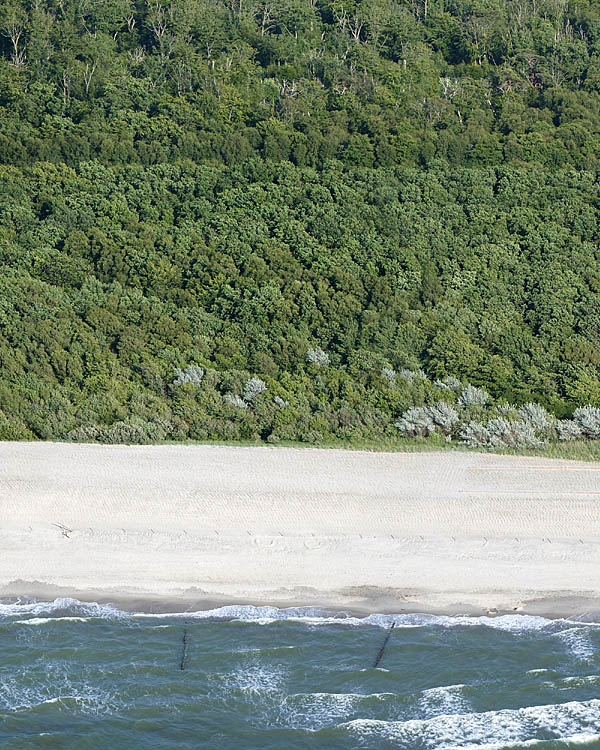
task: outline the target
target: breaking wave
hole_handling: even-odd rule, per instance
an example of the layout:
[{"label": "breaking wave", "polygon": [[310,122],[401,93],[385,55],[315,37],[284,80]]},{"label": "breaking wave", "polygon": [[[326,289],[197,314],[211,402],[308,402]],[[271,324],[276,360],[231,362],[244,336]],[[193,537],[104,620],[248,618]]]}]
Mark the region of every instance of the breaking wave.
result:
[{"label": "breaking wave", "polygon": [[428,749],[465,750],[506,746],[510,743],[519,743],[553,739],[586,742],[600,740],[600,700],[582,701],[479,713],[443,715],[426,720],[388,721],[358,719],[341,725],[337,728],[346,731],[355,742],[378,740],[392,742],[398,747],[416,747]]},{"label": "breaking wave", "polygon": [[273,606],[229,605],[203,610],[159,613],[123,610],[110,603],[85,602],[72,598],[57,598],[49,602],[28,600],[0,604],[0,618],[28,618],[17,620],[20,624],[39,625],[47,624],[59,618],[65,621],[85,621],[93,618],[114,619],[120,618],[201,619],[235,621],[263,625],[284,621],[298,622],[313,625],[373,626],[388,629],[393,623],[396,628],[454,627],[484,627],[511,632],[552,630],[576,656],[585,659],[595,653],[586,633],[598,623],[557,619],[553,620],[538,616],[514,614],[493,616],[410,614],[373,614],[357,616],[343,611],[336,613],[317,607],[300,607],[280,608]]},{"label": "breaking wave", "polygon": [[118,707],[119,702],[115,695],[107,689],[92,684],[92,676],[72,675],[68,665],[49,664],[46,668],[46,680],[40,680],[37,671],[22,668],[11,675],[0,678],[0,711],[21,712],[37,709],[54,704],[56,708],[92,715],[111,713]]}]

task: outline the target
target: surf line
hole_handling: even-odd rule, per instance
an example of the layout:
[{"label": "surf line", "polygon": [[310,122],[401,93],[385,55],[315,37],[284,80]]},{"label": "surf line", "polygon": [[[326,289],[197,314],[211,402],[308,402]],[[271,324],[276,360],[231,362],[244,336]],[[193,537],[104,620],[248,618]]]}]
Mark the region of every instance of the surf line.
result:
[{"label": "surf line", "polygon": [[187,647],[187,626],[184,627],[183,635],[182,656],[181,658],[180,669],[183,670],[185,669],[185,662]]},{"label": "surf line", "polygon": [[382,646],[379,652],[373,665],[373,668],[377,668],[383,656],[386,647],[390,638],[392,632],[395,626],[395,622],[392,622],[390,627],[387,633]]}]

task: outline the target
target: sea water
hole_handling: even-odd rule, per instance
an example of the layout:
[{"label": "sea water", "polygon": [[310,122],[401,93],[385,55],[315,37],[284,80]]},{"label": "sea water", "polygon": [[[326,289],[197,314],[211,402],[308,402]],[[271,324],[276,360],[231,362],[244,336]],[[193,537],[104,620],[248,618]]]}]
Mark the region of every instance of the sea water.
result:
[{"label": "sea water", "polygon": [[[269,749],[404,748],[412,750],[446,748],[600,748],[600,624],[515,615],[484,618],[413,615],[374,615],[362,618],[307,609],[231,606],[209,611],[166,615],[127,613],[113,607],[64,599],[48,603],[24,602],[0,605],[0,747],[4,750],[39,748],[114,750],[204,748]],[[378,667],[373,666],[393,622],[394,626]]]}]

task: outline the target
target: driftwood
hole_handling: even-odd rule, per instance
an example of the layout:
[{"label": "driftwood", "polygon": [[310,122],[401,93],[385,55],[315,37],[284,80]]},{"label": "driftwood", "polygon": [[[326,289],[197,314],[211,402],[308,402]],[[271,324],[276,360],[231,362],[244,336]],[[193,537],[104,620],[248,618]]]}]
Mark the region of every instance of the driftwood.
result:
[{"label": "driftwood", "polygon": [[62,536],[67,537],[65,538],[70,538],[69,534],[73,533],[73,530],[59,523],[54,523],[51,525],[53,525],[61,530]]}]

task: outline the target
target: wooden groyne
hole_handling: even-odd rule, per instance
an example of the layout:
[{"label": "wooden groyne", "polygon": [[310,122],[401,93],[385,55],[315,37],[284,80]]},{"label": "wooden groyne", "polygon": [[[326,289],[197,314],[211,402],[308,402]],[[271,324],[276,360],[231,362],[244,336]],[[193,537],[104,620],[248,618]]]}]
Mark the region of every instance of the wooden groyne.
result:
[{"label": "wooden groyne", "polygon": [[373,668],[377,668],[383,656],[386,647],[390,638],[392,632],[395,626],[395,622],[392,623],[386,635],[385,639],[381,648],[377,656],[373,665]]}]

